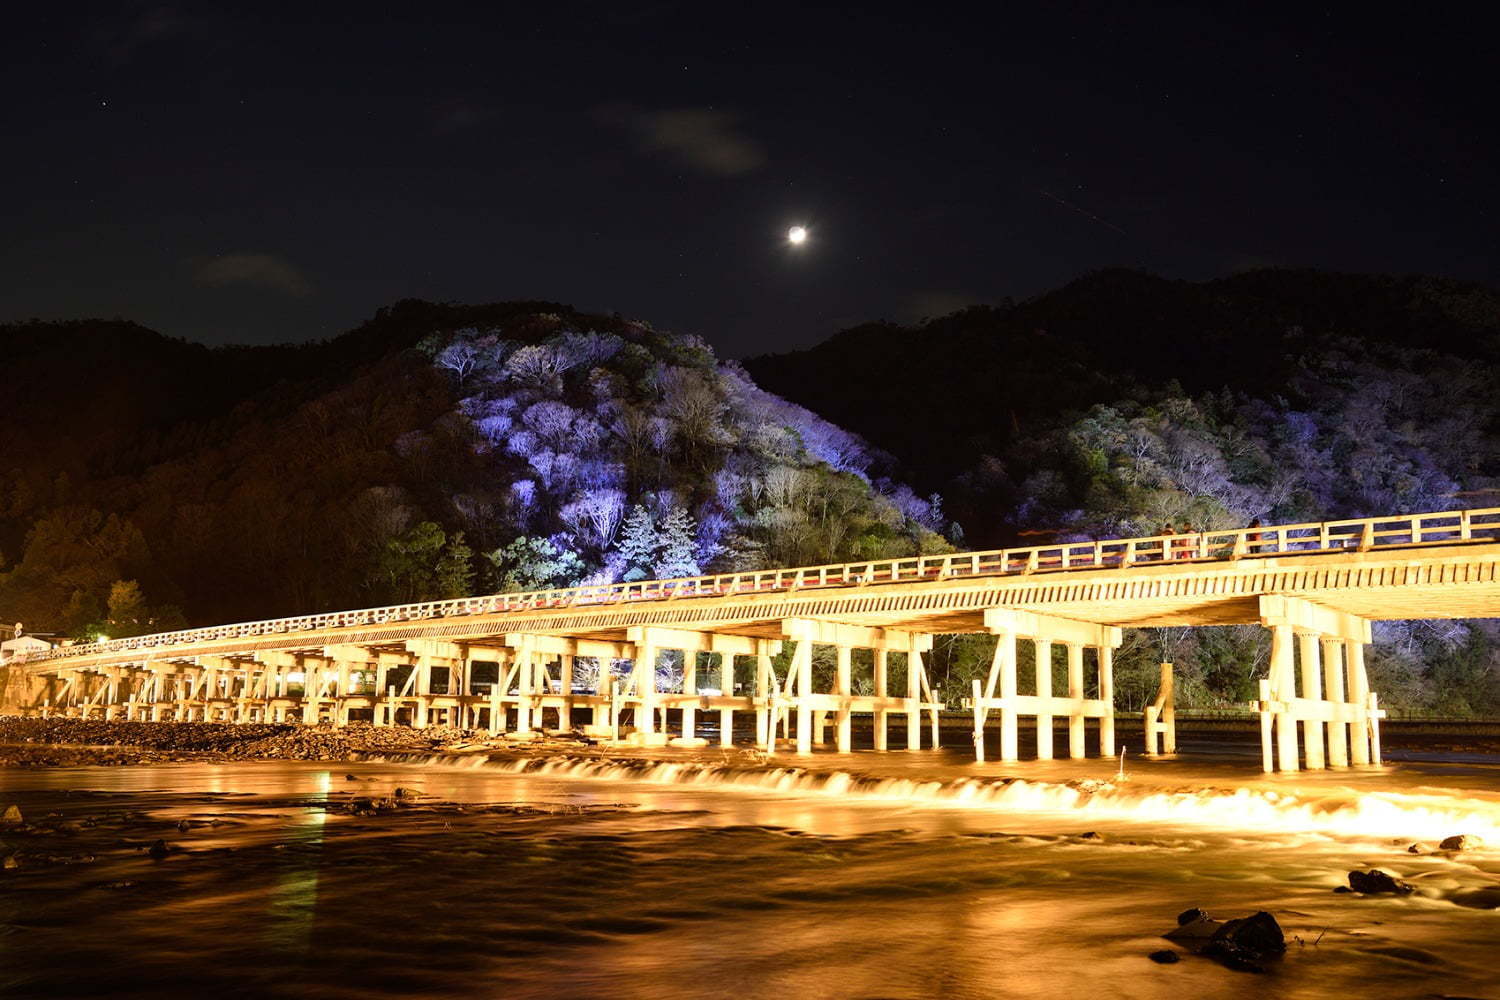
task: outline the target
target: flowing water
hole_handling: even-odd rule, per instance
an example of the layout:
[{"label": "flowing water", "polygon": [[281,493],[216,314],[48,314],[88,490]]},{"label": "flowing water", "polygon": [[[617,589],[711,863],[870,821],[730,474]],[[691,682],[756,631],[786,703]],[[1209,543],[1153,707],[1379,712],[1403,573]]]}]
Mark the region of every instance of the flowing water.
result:
[{"label": "flowing water", "polygon": [[[387,760],[334,765],[293,762],[184,763],[118,768],[0,769],[0,805],[18,803],[30,823],[63,825],[63,835],[0,830],[0,853],[16,851],[20,867],[0,871],[0,997],[240,997],[916,998],[937,997],[1500,997],[1500,850],[1410,854],[1406,846],[1469,832],[1500,846],[1500,757],[1409,760],[1385,768],[1260,779],[1246,755],[1128,763],[1085,761],[973,766],[955,754],[819,755],[808,768],[707,751],[665,764],[628,758]],[[1197,955],[1163,966],[1145,956],[1170,945],[1160,937],[1190,905],[1223,917],[1270,909],[1288,933],[1289,952],[1260,975],[1233,971]],[[1386,867],[1419,888],[1404,899],[1334,893],[1352,867]],[[399,785],[409,806],[351,816],[351,799],[391,797]],[[174,849],[158,861],[145,848],[159,837]]]}]

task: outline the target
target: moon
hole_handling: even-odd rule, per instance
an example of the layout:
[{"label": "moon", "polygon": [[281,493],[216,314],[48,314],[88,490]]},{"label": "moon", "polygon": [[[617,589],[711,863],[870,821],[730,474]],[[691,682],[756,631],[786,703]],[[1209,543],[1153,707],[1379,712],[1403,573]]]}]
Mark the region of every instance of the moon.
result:
[{"label": "moon", "polygon": [[799,246],[805,243],[808,237],[808,231],[804,226],[798,225],[794,225],[787,230],[787,239],[790,244],[794,246]]}]

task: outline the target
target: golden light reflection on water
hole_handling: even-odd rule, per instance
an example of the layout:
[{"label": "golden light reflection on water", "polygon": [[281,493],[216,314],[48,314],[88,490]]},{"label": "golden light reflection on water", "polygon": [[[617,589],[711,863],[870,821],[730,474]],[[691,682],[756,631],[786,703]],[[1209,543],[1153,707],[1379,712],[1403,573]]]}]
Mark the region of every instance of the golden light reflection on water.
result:
[{"label": "golden light reflection on water", "polygon": [[[321,805],[303,808],[293,819],[289,840],[296,850],[284,851],[280,861],[282,866],[269,891],[265,909],[264,934],[266,944],[290,953],[308,953],[312,946],[312,931],[317,912],[321,849],[328,813]],[[332,788],[331,773],[325,769],[313,776],[313,788],[320,798],[326,801]]]},{"label": "golden light reflection on water", "polygon": [[[136,855],[118,860],[122,876],[142,881],[142,891],[103,891],[92,883],[107,877],[78,867],[38,873],[34,905],[53,909],[24,935],[1,936],[0,995],[10,973],[56,978],[62,996],[114,981],[47,960],[65,931],[138,988],[133,995],[207,996],[239,981],[273,982],[278,995],[664,998],[705,996],[958,997],[1317,997],[1421,995],[1424,975],[1456,994],[1489,996],[1500,915],[1454,902],[1477,887],[1500,884],[1500,852],[1407,856],[1403,840],[1494,829],[1500,800],[1484,774],[1448,790],[1417,770],[1231,785],[1223,776],[1176,766],[1121,784],[1057,768],[1014,782],[960,768],[857,773],[853,758],[817,768],[731,769],[699,762],[654,768],[640,761],[453,765],[256,763],[0,775],[50,803],[79,788],[115,788],[119,803],[175,822],[180,814],[224,819],[174,838],[188,850],[157,866]],[[1223,916],[1269,907],[1305,942],[1327,931],[1325,945],[1294,950],[1283,976],[1242,977],[1202,960],[1162,969],[1144,960],[1181,908],[1204,904]],[[1420,887],[1405,900],[1353,899],[1330,892],[1353,865],[1387,865]],[[389,796],[398,785],[419,790],[428,806],[357,818],[320,807],[356,795]],[[142,984],[167,969],[183,985],[151,995]],[[1376,953],[1384,947],[1432,957],[1432,965]],[[477,808],[482,802],[534,807],[532,811]]]}]

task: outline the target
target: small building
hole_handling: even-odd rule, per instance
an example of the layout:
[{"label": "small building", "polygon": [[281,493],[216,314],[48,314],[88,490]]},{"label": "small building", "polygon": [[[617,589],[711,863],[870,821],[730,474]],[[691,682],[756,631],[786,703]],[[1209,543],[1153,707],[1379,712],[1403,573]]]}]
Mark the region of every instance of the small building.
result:
[{"label": "small building", "polygon": [[0,664],[7,663],[18,656],[51,649],[54,643],[32,635],[23,635],[0,642]]}]

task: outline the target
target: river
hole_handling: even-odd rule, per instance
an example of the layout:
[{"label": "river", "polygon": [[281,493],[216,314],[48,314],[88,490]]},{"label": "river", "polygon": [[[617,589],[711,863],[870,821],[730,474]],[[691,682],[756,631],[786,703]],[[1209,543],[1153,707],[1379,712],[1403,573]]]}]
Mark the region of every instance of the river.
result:
[{"label": "river", "polygon": [[[1500,849],[1429,854],[1443,836],[1467,832],[1500,846],[1500,757],[1424,755],[1375,769],[1261,778],[1252,755],[1215,746],[1173,761],[1105,760],[973,766],[956,753],[819,755],[806,768],[737,752],[699,752],[662,765],[632,758],[373,760],[337,765],[274,761],[0,770],[0,800],[63,834],[0,832],[0,852],[15,851],[18,867],[0,871],[0,995],[7,997],[299,997],[821,998],[1500,997]],[[1269,909],[1287,932],[1289,950],[1260,974],[1233,971],[1160,939],[1191,905],[1223,918]],[[1350,869],[1374,865],[1396,873],[1419,889],[1405,898],[1334,893]],[[399,786],[405,807],[351,816],[350,801],[392,797]],[[1154,964],[1146,955],[1167,947],[1182,954],[1179,964]],[[159,861],[145,851],[159,837],[173,850]]]}]

